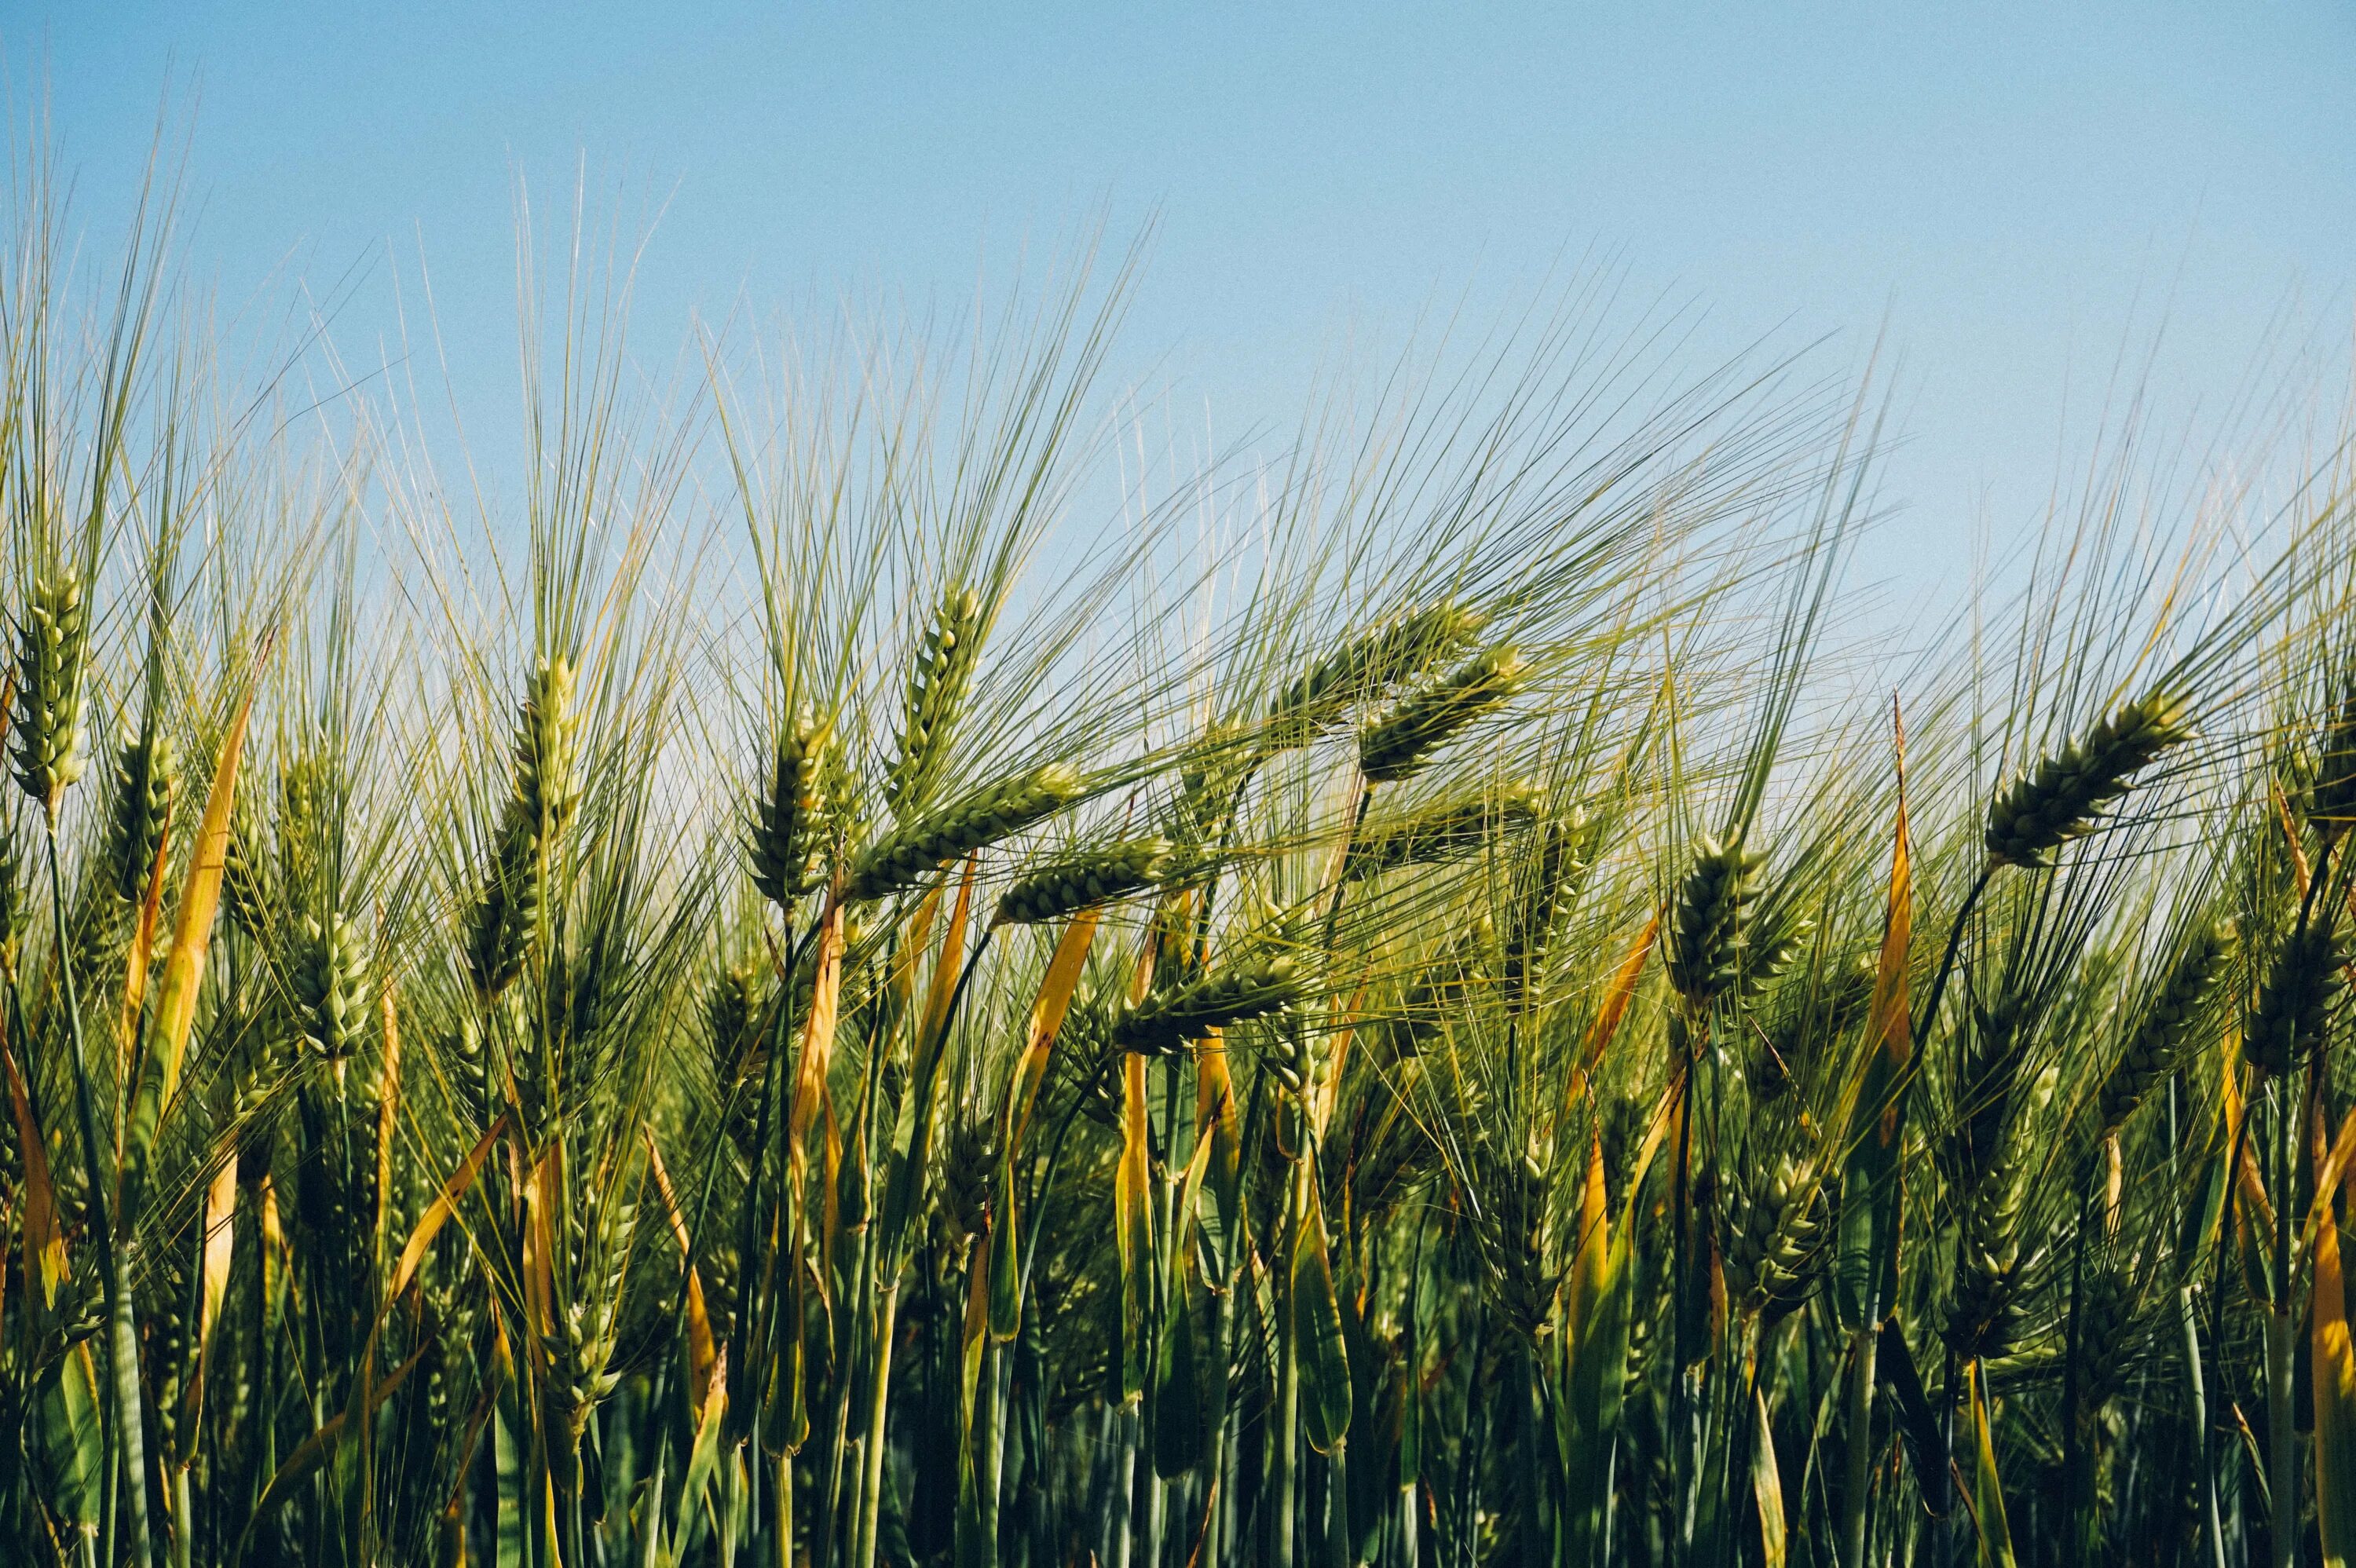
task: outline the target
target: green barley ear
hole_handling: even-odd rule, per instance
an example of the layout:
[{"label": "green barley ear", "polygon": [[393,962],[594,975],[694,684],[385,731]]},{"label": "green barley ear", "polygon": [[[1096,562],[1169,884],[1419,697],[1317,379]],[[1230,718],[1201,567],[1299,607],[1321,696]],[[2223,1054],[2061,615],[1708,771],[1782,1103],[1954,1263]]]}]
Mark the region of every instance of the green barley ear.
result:
[{"label": "green barley ear", "polygon": [[331,1064],[348,1060],[359,1044],[368,1022],[371,1003],[365,950],[359,933],[347,917],[338,914],[305,920],[294,986],[305,1043],[318,1057]]},{"label": "green barley ear", "polygon": [[1965,1200],[1961,1219],[1956,1272],[1944,1326],[1944,1340],[1958,1356],[1997,1357],[2014,1346],[2022,1335],[2026,1320],[2019,1300],[2026,1267],[2019,1235],[2023,1215],[2023,1184],[2018,1165],[2009,1163],[1993,1171]]},{"label": "green barley ear", "polygon": [[2094,829],[2107,807],[2129,791],[2135,775],[2162,752],[2193,736],[2184,697],[2157,688],[2114,711],[2085,736],[2040,762],[2031,772],[2015,780],[1990,806],[1984,838],[1994,863],[2029,868],[2050,868],[2055,850]]},{"label": "green barley ear", "polygon": [[766,1062],[766,1037],[759,1027],[769,1002],[765,968],[749,955],[733,963],[723,962],[718,966],[705,1002],[705,1022],[715,1080],[724,1098],[745,1081],[757,1078]]},{"label": "green barley ear", "polygon": [[542,846],[555,840],[568,822],[580,799],[573,758],[574,723],[572,703],[575,675],[569,660],[561,656],[538,660],[519,710],[516,748],[516,778],[510,808],[533,819],[536,837]]},{"label": "green barley ear", "polygon": [[1678,888],[1668,933],[1666,968],[1673,987],[1693,1007],[1703,1008],[1739,982],[1744,971],[1744,911],[1756,898],[1764,856],[1745,851],[1739,826],[1721,837],[1703,835],[1698,839],[1692,866]]},{"label": "green barley ear", "polygon": [[1296,960],[1279,955],[1204,976],[1178,987],[1151,994],[1120,1018],[1110,1031],[1113,1043],[1121,1050],[1143,1054],[1172,1055],[1220,1029],[1284,1010],[1299,999],[1301,990]]},{"label": "green barley ear", "polygon": [[324,743],[316,736],[295,750],[281,767],[276,829],[276,874],[281,887],[289,891],[289,905],[301,905],[305,892],[315,888],[315,875],[330,830],[334,792],[333,765]]},{"label": "green barley ear", "polygon": [[1778,918],[1772,913],[1758,923],[1761,940],[1743,940],[1743,952],[1736,988],[1744,998],[1759,997],[1774,978],[1791,966],[1815,934],[1815,921],[1805,912],[1791,911],[1786,905]]},{"label": "green barley ear", "polygon": [[973,1242],[985,1231],[997,1160],[994,1118],[981,1116],[960,1122],[951,1132],[939,1156],[939,1179],[932,1187],[937,1200],[932,1218],[934,1240],[955,1270],[962,1272],[969,1259]]},{"label": "green barley ear", "polygon": [[1960,1196],[1957,1269],[1944,1328],[1946,1343],[1961,1356],[1998,1356],[2018,1340],[2024,1323],[2019,1299],[2026,1264],[2020,1243],[2027,1180],[2012,1111],[2027,1054],[2023,1034],[2029,1024],[2017,999],[2008,997],[1976,1011],[1958,1083],[1957,1120],[1948,1137],[1953,1188]]},{"label": "green barley ear", "polygon": [[222,902],[233,924],[250,939],[261,940],[268,928],[272,893],[266,832],[252,791],[239,791],[234,799],[223,870]]},{"label": "green barley ear", "polygon": [[1463,729],[1505,702],[1520,689],[1527,671],[1515,648],[1505,645],[1484,651],[1434,685],[1404,699],[1393,711],[1361,732],[1360,768],[1367,781],[1387,783],[1407,779],[1425,766],[1433,752]]},{"label": "green barley ear", "polygon": [[1996,1170],[2026,1053],[2022,1033],[2026,1021],[2017,1000],[2007,996],[1987,1008],[1974,1009],[1974,1024],[1965,1048],[1958,1085],[1958,1118],[1950,1136],[1951,1154],[1963,1186],[1972,1187],[1989,1179]]},{"label": "green barley ear", "polygon": [[1497,1157],[1481,1161],[1480,1202],[1472,1229],[1483,1266],[1483,1284],[1509,1326],[1526,1340],[1535,1342],[1551,1332],[1553,1299],[1560,1283],[1560,1274],[1545,1267],[1547,1187],[1544,1172],[1526,1154],[1519,1158]]},{"label": "green barley ear", "polygon": [[1076,1109],[1105,1130],[1118,1133],[1122,1125],[1125,1108],[1119,1068],[1124,1054],[1117,1050],[1088,1059],[1090,1064],[1076,1089]]},{"label": "green barley ear", "polygon": [[2303,1062],[2323,1037],[2332,1003],[2340,988],[2346,945],[2331,899],[2319,901],[2313,919],[2287,937],[2275,956],[2244,1028],[2244,1053],[2260,1071],[2282,1078]]},{"label": "green barley ear", "polygon": [[30,912],[23,846],[12,814],[0,814],[0,975],[14,976],[19,949]]},{"label": "green barley ear", "polygon": [[1079,797],[1084,786],[1077,773],[1064,764],[1050,763],[980,790],[889,834],[864,851],[851,868],[845,893],[853,901],[870,901],[915,885],[965,855],[1037,824]]},{"label": "green barley ear", "polygon": [[981,603],[972,589],[953,586],[948,590],[916,646],[903,700],[903,713],[895,759],[884,783],[884,801],[895,818],[903,818],[923,805],[946,758],[973,674],[980,635]]},{"label": "green barley ear", "polygon": [[64,792],[82,772],[80,724],[89,628],[88,604],[79,573],[61,566],[32,580],[27,609],[18,627],[15,764],[18,784],[55,820]]},{"label": "green barley ear", "polygon": [[1238,797],[1253,771],[1257,756],[1244,746],[1245,729],[1233,723],[1216,723],[1189,748],[1179,766],[1179,791],[1172,809],[1172,828],[1192,846],[1214,840],[1231,818]]},{"label": "green barley ear", "polygon": [[1076,853],[1026,874],[1005,892],[997,909],[994,923],[1044,923],[1126,896],[1162,881],[1173,863],[1173,847],[1169,839],[1157,836],[1102,845]]},{"label": "green barley ear", "polygon": [[778,735],[767,779],[753,811],[747,847],[755,889],[785,912],[817,886],[829,816],[827,788],[834,769],[829,753],[833,750],[832,727],[819,725],[805,708]]},{"label": "green barley ear", "polygon": [[1351,709],[1411,680],[1456,654],[1477,635],[1486,619],[1477,612],[1448,603],[1382,621],[1353,636],[1296,677],[1270,706],[1268,728],[1269,743],[1280,746],[1301,744],[1345,723]]},{"label": "green barley ear", "polygon": [[1539,837],[1526,871],[1526,881],[1510,912],[1500,966],[1501,989],[1506,1007],[1516,1013],[1527,1008],[1539,989],[1552,937],[1566,899],[1584,869],[1589,823],[1584,812],[1574,806],[1554,816]]},{"label": "green barley ear", "polygon": [[268,1076],[273,1065],[266,1056],[259,1056],[238,1072],[234,1080],[230,1124],[234,1138],[236,1178],[241,1186],[251,1188],[268,1174],[279,1124],[279,1106],[273,1098]]},{"label": "green barley ear", "polygon": [[[561,1278],[573,1283],[571,1299],[558,1305],[548,1329],[540,1336],[548,1371],[544,1409],[558,1435],[559,1465],[578,1466],[578,1445],[596,1406],[610,1396],[621,1381],[621,1373],[609,1369],[616,1342],[637,1211],[626,1189],[585,1191],[563,1236]],[[560,1471],[552,1477],[552,1485],[578,1484]]]},{"label": "green barley ear", "polygon": [[2157,1084],[2173,1071],[2202,1010],[2202,1004],[2223,974],[2233,955],[2233,933],[2231,924],[2217,921],[2196,931],[2145,1011],[2100,1090],[2097,1104],[2100,1136],[2106,1137],[2122,1127]]},{"label": "green barley ear", "polygon": [[527,936],[537,923],[544,889],[544,870],[530,835],[512,823],[503,824],[494,846],[482,891],[470,911],[466,933],[468,971],[479,996],[487,1001],[504,990],[520,973]]},{"label": "green barley ear", "polygon": [[1108,1129],[1119,1128],[1122,1108],[1119,1070],[1123,1053],[1109,1044],[1112,1009],[1099,994],[1085,993],[1073,998],[1057,1039],[1055,1061],[1057,1076],[1070,1090],[1075,1109]]},{"label": "green barley ear", "polygon": [[572,695],[574,675],[568,661],[559,656],[538,661],[519,709],[509,793],[502,807],[483,891],[471,911],[466,935],[469,972],[479,995],[487,999],[505,988],[520,970],[525,943],[535,924],[545,892],[548,857],[578,802],[577,784],[573,776]]},{"label": "green barley ear", "polygon": [[1759,1039],[1762,1047],[1749,1078],[1753,1094],[1762,1101],[1772,1102],[1795,1085],[1810,1083],[1826,1049],[1867,1018],[1878,976],[1877,955],[1863,951],[1836,966],[1814,985],[1797,985],[1793,988],[1803,993],[1799,1004],[1787,1009]]},{"label": "green barley ear", "polygon": [[169,737],[148,728],[123,734],[118,751],[106,849],[116,897],[134,903],[144,898],[152,866],[170,815],[177,784],[176,756]]},{"label": "green barley ear", "polygon": [[1495,839],[1537,819],[1538,791],[1525,783],[1512,783],[1494,791],[1443,803],[1414,814],[1370,821],[1355,836],[1344,859],[1342,880],[1351,881],[1375,877],[1409,866],[1455,860],[1477,855]]},{"label": "green barley ear", "polygon": [[1786,1156],[1761,1180],[1730,1170],[1727,1235],[1722,1259],[1730,1285],[1769,1322],[1777,1322],[1803,1306],[1823,1273],[1833,1234],[1828,1198],[1821,1182],[1810,1179]]},{"label": "green barley ear", "polygon": [[2083,1408],[2095,1411],[2123,1390],[2140,1342],[2135,1328],[2139,1303],[2132,1282],[2121,1267],[2111,1265],[2089,1266],[2079,1291],[2081,1376]]}]

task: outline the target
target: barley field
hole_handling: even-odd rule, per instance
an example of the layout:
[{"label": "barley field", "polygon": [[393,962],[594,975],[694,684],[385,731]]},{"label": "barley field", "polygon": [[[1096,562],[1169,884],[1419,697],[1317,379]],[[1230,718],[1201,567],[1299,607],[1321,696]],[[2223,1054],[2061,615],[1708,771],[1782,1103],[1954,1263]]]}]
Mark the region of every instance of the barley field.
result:
[{"label": "barley field", "polygon": [[958,336],[865,330],[751,356],[707,340],[680,389],[649,392],[594,265],[527,301],[520,494],[496,507],[367,389],[313,407],[288,378],[241,379],[172,263],[160,207],[113,259],[76,261],[37,182],[12,214],[0,297],[8,794],[0,813],[0,1559],[20,1563],[1104,1568],[2340,1563],[2356,1541],[2356,1368],[2340,1229],[2356,1198],[2356,1040],[2342,996],[2356,890],[2356,526],[2338,444],[2309,442],[2291,483],[2162,485],[2133,450],[2072,487],[2008,571],[1892,633],[1847,569],[1877,509],[1878,393],[1781,363],[1696,368],[1573,301],[1481,351],[1311,419],[1278,451],[1156,480],[1104,372],[1127,273],[1081,275]]}]

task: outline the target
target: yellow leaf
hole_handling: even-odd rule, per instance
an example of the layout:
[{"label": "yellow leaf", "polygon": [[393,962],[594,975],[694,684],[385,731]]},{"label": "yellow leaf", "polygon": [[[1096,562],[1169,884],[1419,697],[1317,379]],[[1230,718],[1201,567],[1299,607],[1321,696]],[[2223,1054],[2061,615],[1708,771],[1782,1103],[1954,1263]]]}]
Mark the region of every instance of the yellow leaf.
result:
[{"label": "yellow leaf", "polygon": [[1569,1293],[1569,1349],[1575,1355],[1582,1351],[1606,1278],[1611,1242],[1605,1171],[1600,1136],[1591,1136]]},{"label": "yellow leaf", "polygon": [[794,1171],[803,1170],[807,1133],[822,1100],[829,1069],[840,997],[843,912],[841,905],[830,901],[823,914],[817,939],[811,1004],[802,1031],[789,1125],[789,1150]]},{"label": "yellow leaf", "polygon": [[[714,1344],[707,1308],[696,1268],[689,1264],[686,1289],[691,1383],[696,1389],[703,1386],[715,1355]],[[642,1127],[642,1136],[649,1155],[650,1168],[669,1225],[684,1261],[692,1255],[691,1239],[652,1131]]]},{"label": "yellow leaf", "polygon": [[1574,1106],[1624,1019],[1660,927],[1657,912],[1648,921],[1616,970],[1602,1005],[1583,1040],[1572,1078],[1568,1102]]},{"label": "yellow leaf", "polygon": [[[1225,1222],[1233,1225],[1238,1219],[1241,1142],[1239,1110],[1227,1067],[1223,1038],[1215,1029],[1205,1040],[1196,1055],[1197,1124],[1213,1136],[1212,1160],[1215,1177],[1211,1185]],[[1231,1234],[1226,1244],[1232,1250],[1237,1243]]]},{"label": "yellow leaf", "polygon": [[1018,1065],[1010,1088],[1004,1145],[1010,1150],[1020,1146],[1049,1064],[1054,1045],[1083,975],[1098,925],[1099,910],[1092,908],[1076,914],[1065,928],[1051,958],[1031,1012],[1025,1049]]},{"label": "yellow leaf", "polygon": [[250,688],[226,733],[177,913],[173,940],[160,988],[155,1037],[162,1071],[162,1102],[167,1105],[175,1095],[206,965],[207,949],[218,905],[226,860],[238,768],[253,693]]},{"label": "yellow leaf", "polygon": [[456,1205],[476,1179],[482,1164],[509,1124],[504,1113],[483,1135],[444,1182],[418,1222],[400,1257],[382,1299],[378,1318],[380,1328],[383,1312],[405,1291],[433,1242],[455,1211]]},{"label": "yellow leaf", "polygon": [[990,1341],[989,1304],[992,1231],[986,1227],[974,1242],[968,1274],[968,1298],[960,1332],[960,1456],[969,1452],[976,1392],[986,1346]]},{"label": "yellow leaf", "polygon": [[1151,1287],[1148,1271],[1153,1266],[1149,1125],[1145,1093],[1145,1058],[1133,1053],[1123,1056],[1123,1148],[1115,1174],[1116,1241],[1121,1273],[1121,1309],[1124,1395],[1133,1399],[1142,1392],[1146,1375],[1145,1338]]},{"label": "yellow leaf", "polygon": [[[2334,1190],[2344,1178],[2346,1162],[2336,1147],[2332,1154],[2338,1168],[2319,1185],[2319,1224],[2314,1248],[2314,1272],[2311,1296],[2311,1372],[2315,1425],[2316,1505],[2323,1562],[2330,1568],[2342,1568],[2356,1552],[2356,1355],[2346,1317],[2345,1285],[2340,1250],[2340,1228],[2334,1210]],[[2356,1115],[2351,1115],[2348,1126],[2356,1129]]]},{"label": "yellow leaf", "polygon": [[1901,776],[1893,837],[1894,841],[1885,920],[1885,932],[1879,958],[1870,1016],[1869,1038],[1879,1041],[1892,1068],[1902,1067],[1911,1057],[1911,1020],[1908,974],[1912,904],[1908,816]]},{"label": "yellow leaf", "polygon": [[59,1287],[69,1275],[62,1232],[58,1223],[53,1182],[42,1134],[30,1110],[29,1098],[11,1050],[0,1047],[0,1062],[5,1064],[25,1172],[27,1197],[22,1228],[27,1277],[37,1280],[44,1308],[54,1307]]},{"label": "yellow leaf", "polygon": [[391,986],[386,987],[381,997],[382,1065],[376,1144],[376,1187],[378,1200],[374,1232],[374,1260],[380,1272],[391,1214],[392,1149],[399,1097],[401,1043],[394,996]]},{"label": "yellow leaf", "polygon": [[1867,1052],[1844,1081],[1831,1119],[1832,1126],[1855,1128],[1859,1138],[1868,1136],[1858,1118],[1864,1115],[1878,1124],[1871,1137],[1878,1149],[1890,1149],[1896,1138],[1900,1091],[1912,1053],[1909,967],[1913,906],[1910,837],[1901,730],[1898,738],[1898,797],[1894,816],[1890,868],[1885,908],[1885,926],[1878,960],[1866,1038]]},{"label": "yellow leaf", "polygon": [[919,1033],[918,1060],[937,1049],[948,1021],[948,1011],[964,961],[970,901],[978,867],[977,858],[968,858],[954,908],[928,991],[926,1005]]},{"label": "yellow leaf", "polygon": [[138,1022],[144,1005],[155,932],[159,922],[164,874],[168,852],[170,835],[168,823],[162,826],[126,960],[125,995],[120,1024],[118,1061],[122,1083],[132,1083],[133,1054],[138,1037]]},{"label": "yellow leaf", "polygon": [[1020,1263],[1016,1190],[1017,1157],[1069,1004],[1080,981],[1098,923],[1098,911],[1091,908],[1073,917],[1059,938],[1031,1011],[1025,1048],[1011,1078],[1003,1108],[991,1230],[998,1242],[990,1253],[990,1327],[994,1339],[1011,1342],[1020,1328]]},{"label": "yellow leaf", "polygon": [[1757,1427],[1751,1478],[1760,1518],[1763,1560],[1767,1568],[1783,1568],[1787,1560],[1787,1530],[1780,1474],[1768,1413],[1762,1392],[1754,1390],[1754,1416]]},{"label": "yellow leaf", "polygon": [[527,1323],[531,1334],[527,1348],[538,1366],[544,1352],[544,1340],[553,1330],[554,1291],[553,1277],[553,1211],[561,1146],[551,1147],[534,1166],[524,1189],[525,1216],[522,1259]]},{"label": "yellow leaf", "polygon": [[220,1319],[220,1307],[227,1292],[233,1258],[234,1212],[237,1186],[234,1157],[223,1160],[209,1184],[205,1209],[202,1247],[202,1288],[199,1309],[199,1345],[208,1349]]},{"label": "yellow leaf", "polygon": [[1969,1408],[1976,1454],[1975,1503],[1979,1545],[1978,1559],[1981,1568],[2017,1568],[2001,1488],[1981,1369],[1976,1360],[1968,1369]]}]

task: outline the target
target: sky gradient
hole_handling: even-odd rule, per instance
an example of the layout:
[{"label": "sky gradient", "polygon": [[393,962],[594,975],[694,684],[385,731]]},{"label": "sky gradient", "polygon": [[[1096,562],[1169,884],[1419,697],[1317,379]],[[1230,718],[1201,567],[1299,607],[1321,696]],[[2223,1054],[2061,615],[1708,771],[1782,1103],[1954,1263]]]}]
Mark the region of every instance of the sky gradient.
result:
[{"label": "sky gradient", "polygon": [[1395,351],[1432,311],[1500,312],[1586,258],[1615,268],[1626,293],[1703,307],[1695,368],[1765,333],[1795,345],[1828,335],[1826,368],[1861,362],[1886,323],[1902,435],[1883,490],[1899,513],[1869,547],[1867,569],[1903,591],[1951,581],[1976,523],[2001,542],[2031,528],[2126,351],[2172,411],[2225,409],[2262,360],[2311,347],[2337,373],[2356,257],[2356,13],[2329,4],[1923,7],[1480,5],[13,5],[0,9],[14,138],[24,134],[27,83],[46,80],[56,144],[94,239],[125,208],[158,117],[190,132],[191,261],[231,304],[293,275],[341,300],[334,328],[349,358],[368,363],[398,329],[391,301],[427,261],[454,391],[477,430],[514,410],[514,187],[561,213],[583,167],[594,203],[631,226],[660,210],[638,292],[635,342],[668,357],[691,315],[821,312],[846,295],[963,304],[980,275],[1065,245],[1099,213],[1116,240],[1157,223],[1116,372],[1172,389],[1225,435],[1290,426],[1323,366]]}]

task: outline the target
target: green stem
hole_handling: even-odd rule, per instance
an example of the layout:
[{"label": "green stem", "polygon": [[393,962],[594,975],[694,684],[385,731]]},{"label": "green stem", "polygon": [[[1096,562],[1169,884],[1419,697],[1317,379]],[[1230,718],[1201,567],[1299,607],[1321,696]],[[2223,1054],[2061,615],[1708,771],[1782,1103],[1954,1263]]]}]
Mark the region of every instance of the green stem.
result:
[{"label": "green stem", "polygon": [[[54,934],[70,1029],[78,1113],[88,1170],[90,1222],[103,1283],[110,1329],[109,1368],[114,1407],[114,1442],[108,1445],[120,1459],[133,1563],[146,1568],[151,1557],[137,1335],[128,1265],[128,1242],[118,1247],[108,1209],[102,1145],[96,1121],[76,984],[67,942],[55,813],[48,822],[48,854]],[[106,1466],[111,1498],[117,1470],[112,1462]]]},{"label": "green stem", "polygon": [[2179,1317],[2184,1336],[2190,1412],[2199,1443],[2203,1522],[2212,1568],[2227,1568],[2222,1528],[2211,1455],[2210,1427],[2203,1378],[2201,1348],[2190,1285],[2177,1291]]},{"label": "green stem", "polygon": [[1294,1534],[1297,1510],[1296,1477],[1298,1456],[1299,1367],[1290,1303],[1283,1298],[1288,1285],[1280,1280],[1277,1286],[1278,1383],[1274,1406],[1269,1417],[1272,1424],[1271,1477],[1268,1491],[1269,1561],[1272,1568],[1292,1568]]},{"label": "green stem", "polygon": [[870,1375],[870,1403],[864,1436],[865,1447],[852,1560],[853,1568],[874,1568],[886,1454],[885,1429],[899,1285],[895,1280],[882,1286],[874,1324],[875,1335]]},{"label": "green stem", "polygon": [[1012,1359],[1008,1347],[992,1342],[986,1351],[981,1376],[987,1399],[980,1448],[977,1533],[980,1568],[998,1568],[1000,1506],[1003,1479],[1007,1407],[1012,1396]]},{"label": "green stem", "polygon": [[1351,1562],[1351,1536],[1345,1438],[1336,1438],[1327,1457],[1325,1568],[1348,1568]]},{"label": "green stem", "polygon": [[1875,1326],[1869,1321],[1854,1331],[1847,1392],[1846,1470],[1844,1489],[1841,1561],[1844,1568],[1864,1568],[1872,1450],[1870,1432],[1878,1335]]},{"label": "green stem", "polygon": [[[763,1076],[743,1209],[739,1218],[737,1255],[748,1298],[735,1317],[728,1367],[731,1425],[739,1433],[749,1432],[757,1416],[758,1392],[763,1385],[752,1365],[751,1345],[766,1342],[766,1327],[776,1307],[767,1293],[750,1290],[751,1282],[774,1278],[774,1258],[761,1244],[764,1235],[777,1236],[776,1229],[766,1232],[760,1223],[765,1181],[770,1161],[771,1126],[785,1066],[793,975],[789,968],[781,979]],[[788,927],[787,945],[790,950],[793,939]]]},{"label": "green stem", "polygon": [[2083,1350],[2083,1271],[2095,1175],[2090,1172],[2081,1189],[2077,1224],[2072,1242],[2067,1314],[2064,1387],[2062,1403],[2062,1473],[2065,1517],[2071,1535],[2082,1552],[2090,1549],[2093,1523],[2087,1509],[2086,1460],[2080,1426],[2080,1361]]},{"label": "green stem", "polygon": [[794,1568],[794,1531],[795,1527],[793,1459],[791,1452],[775,1456],[775,1488],[776,1506],[773,1525],[775,1550],[775,1568]]},{"label": "green stem", "polygon": [[2298,1478],[2295,1455],[2294,1364],[2294,1317],[2291,1300],[2291,1249],[2296,1125],[2288,1077],[2277,1081],[2276,1096],[2276,1231],[2273,1264],[2275,1295],[2265,1325],[2269,1438],[2268,1492],[2271,1506],[2270,1556],[2276,1568],[2287,1568],[2292,1561],[2297,1517]]}]

